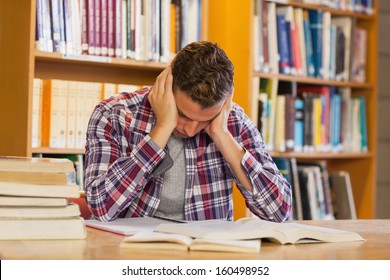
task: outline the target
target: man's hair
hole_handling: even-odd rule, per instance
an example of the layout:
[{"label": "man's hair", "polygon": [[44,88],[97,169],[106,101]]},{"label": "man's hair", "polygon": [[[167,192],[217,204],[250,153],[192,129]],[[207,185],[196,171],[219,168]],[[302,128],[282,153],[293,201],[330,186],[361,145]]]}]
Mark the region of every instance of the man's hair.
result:
[{"label": "man's hair", "polygon": [[209,108],[228,98],[233,90],[233,80],[234,70],[233,65],[225,53],[217,44],[205,41],[195,42],[189,44],[178,52],[171,65],[173,78],[173,92],[179,90],[185,93],[193,101],[198,104],[203,108]]}]

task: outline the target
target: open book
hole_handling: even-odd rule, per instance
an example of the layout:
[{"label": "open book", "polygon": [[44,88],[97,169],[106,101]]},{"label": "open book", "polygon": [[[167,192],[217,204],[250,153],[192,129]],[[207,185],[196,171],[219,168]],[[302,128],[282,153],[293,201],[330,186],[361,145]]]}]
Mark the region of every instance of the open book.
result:
[{"label": "open book", "polygon": [[261,239],[253,240],[225,240],[201,238],[192,238],[186,235],[178,234],[173,234],[157,232],[140,232],[134,235],[126,237],[121,243],[121,248],[134,249],[170,250],[175,250],[208,251],[236,252],[245,253],[258,253],[260,250]]},{"label": "open book", "polygon": [[296,223],[277,223],[261,220],[257,218],[243,218],[234,222],[215,220],[210,220],[177,224],[160,224],[153,231],[185,235],[194,238],[201,238],[215,240],[241,240],[268,239],[273,242],[284,244],[309,243],[314,242],[339,242],[362,241],[364,240],[358,233],[347,231],[329,228],[313,226]]},{"label": "open book", "polygon": [[93,228],[102,230],[122,235],[131,235],[135,234],[139,232],[152,232],[158,225],[163,223],[168,224],[176,223],[177,222],[164,220],[160,218],[150,217],[140,217],[138,218],[119,218],[115,220],[107,222],[103,222],[98,220],[85,220],[86,226]]}]

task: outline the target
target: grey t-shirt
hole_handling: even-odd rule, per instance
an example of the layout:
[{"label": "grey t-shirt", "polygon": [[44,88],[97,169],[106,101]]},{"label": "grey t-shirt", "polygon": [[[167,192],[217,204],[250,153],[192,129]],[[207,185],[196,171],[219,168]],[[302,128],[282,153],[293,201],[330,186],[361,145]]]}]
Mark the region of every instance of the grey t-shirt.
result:
[{"label": "grey t-shirt", "polygon": [[184,220],[184,197],[185,189],[186,169],[185,162],[184,139],[171,135],[171,136],[167,144],[169,150],[169,154],[173,161],[173,167],[164,173],[164,181],[160,197],[160,203],[155,214],[156,216],[180,220]]}]

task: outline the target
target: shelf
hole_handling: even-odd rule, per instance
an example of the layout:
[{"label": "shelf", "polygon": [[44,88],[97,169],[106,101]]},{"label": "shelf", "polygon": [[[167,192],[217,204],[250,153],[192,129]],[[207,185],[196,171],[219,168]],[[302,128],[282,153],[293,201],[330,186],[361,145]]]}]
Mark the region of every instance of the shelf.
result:
[{"label": "shelf", "polygon": [[35,154],[84,154],[86,150],[82,149],[77,149],[59,148],[52,148],[42,147],[40,148],[32,148],[32,153]]},{"label": "shelf", "polygon": [[314,153],[308,153],[280,152],[270,152],[270,155],[275,158],[280,157],[290,158],[303,159],[315,159],[319,160],[326,159],[339,159],[344,160],[353,159],[351,160],[360,159],[369,159],[373,157],[373,154],[369,152],[367,153],[318,153],[320,152]]},{"label": "shelf", "polygon": [[302,3],[290,0],[286,3],[280,3],[276,2],[277,5],[286,5],[294,7],[299,8],[314,10],[314,9],[319,10],[327,11],[336,16],[346,16],[355,18],[361,20],[372,20],[374,19],[374,15],[370,15],[362,13],[341,10],[321,5],[313,4]]},{"label": "shelf", "polygon": [[38,51],[34,51],[35,62],[34,77],[42,79],[59,79],[79,81],[101,82],[105,82],[121,84],[148,85],[152,85],[157,75],[169,64],[156,62],[140,61],[110,57],[84,55],[68,56],[58,53],[53,53]]},{"label": "shelf", "polygon": [[79,55],[64,55],[60,53],[56,53],[44,52],[35,50],[35,60],[39,62],[41,61],[50,62],[69,64],[80,64],[84,65],[89,64],[95,65],[101,67],[121,67],[137,69],[142,70],[148,70],[152,69],[157,70],[162,70],[170,64],[150,61],[140,61],[113,57],[103,56]]},{"label": "shelf", "polygon": [[277,79],[280,81],[286,81],[295,82],[301,84],[325,85],[331,86],[344,87],[348,87],[358,89],[365,89],[370,90],[374,88],[373,84],[367,83],[362,83],[347,81],[326,80],[318,78],[304,77],[295,76],[282,74],[273,73],[253,72],[253,76],[262,78],[271,79]]}]

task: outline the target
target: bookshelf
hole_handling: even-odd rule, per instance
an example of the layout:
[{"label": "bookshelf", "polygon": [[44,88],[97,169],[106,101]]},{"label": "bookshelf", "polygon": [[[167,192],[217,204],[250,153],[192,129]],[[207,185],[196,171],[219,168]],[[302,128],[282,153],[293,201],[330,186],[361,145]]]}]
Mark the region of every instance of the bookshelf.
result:
[{"label": "bookshelf", "polygon": [[[36,1],[20,0],[22,1],[0,1],[0,56],[1,60],[0,71],[0,94],[3,106],[3,115],[10,118],[2,123],[0,129],[0,155],[30,156],[34,154],[84,154],[84,149],[33,148],[31,144],[33,79],[56,79],[76,81],[116,83],[146,85],[152,85],[158,75],[168,64],[157,62],[142,61],[113,57],[79,55],[72,56],[56,53],[39,51],[35,49],[36,11]],[[202,18],[201,39],[207,39],[208,0],[202,0]]]},{"label": "bookshelf", "polygon": [[[344,170],[350,173],[358,219],[367,219],[375,217],[377,147],[376,143],[377,133],[377,57],[378,1],[373,1],[373,14],[369,15],[355,12],[339,10],[321,5],[307,4],[302,1],[265,1],[268,3],[275,2],[276,7],[290,7],[308,10],[321,10],[329,13],[333,17],[350,17],[358,27],[365,29],[367,33],[366,81],[362,83],[348,80],[327,80],[320,78],[281,74],[273,72],[256,71],[253,63],[255,58],[254,47],[255,40],[254,36],[255,4],[254,0],[246,1],[211,1],[209,10],[211,15],[220,14],[217,18],[209,17],[209,39],[219,42],[235,65],[235,92],[234,101],[240,104],[257,124],[258,118],[258,89],[253,86],[253,79],[270,80],[275,84],[285,83],[290,84],[293,89],[303,85],[308,86],[332,86],[336,88],[349,88],[352,96],[364,96],[366,100],[366,113],[368,148],[368,152],[317,152],[303,153],[271,151],[272,157],[280,157],[295,158],[300,161],[325,160],[329,172]],[[242,202],[240,209],[234,210],[245,215],[245,207]]]}]

